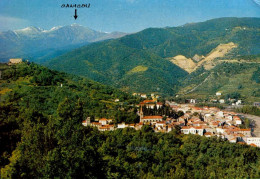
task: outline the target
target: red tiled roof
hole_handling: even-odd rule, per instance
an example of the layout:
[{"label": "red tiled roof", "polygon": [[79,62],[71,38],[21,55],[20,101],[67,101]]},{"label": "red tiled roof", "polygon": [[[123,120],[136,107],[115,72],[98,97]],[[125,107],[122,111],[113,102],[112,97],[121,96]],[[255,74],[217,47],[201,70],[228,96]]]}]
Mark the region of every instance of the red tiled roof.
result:
[{"label": "red tiled roof", "polygon": [[196,129],[205,129],[201,126],[196,126],[198,127],[193,127]]},{"label": "red tiled roof", "polygon": [[108,121],[113,119],[100,118],[102,119],[99,119],[99,121]]},{"label": "red tiled roof", "polygon": [[251,144],[250,145],[250,146],[257,147],[257,145],[253,143]]},{"label": "red tiled roof", "polygon": [[183,126],[182,129],[190,129],[192,127],[187,126]]},{"label": "red tiled roof", "polygon": [[146,116],[141,119],[162,119],[164,117],[160,116]]},{"label": "red tiled roof", "polygon": [[218,122],[212,122],[212,125],[218,125],[220,123]]},{"label": "red tiled roof", "polygon": [[106,118],[103,118],[99,119],[99,121],[107,121],[107,119]]},{"label": "red tiled roof", "polygon": [[240,129],[240,131],[250,131],[251,133],[251,129]]},{"label": "red tiled roof", "polygon": [[242,134],[237,134],[233,136],[244,137],[244,135]]},{"label": "red tiled roof", "polygon": [[205,122],[200,121],[197,121],[193,122],[193,124],[203,124]]},{"label": "red tiled roof", "polygon": [[202,108],[197,107],[193,107],[194,110],[202,110]]},{"label": "red tiled roof", "polygon": [[237,129],[225,129],[228,131],[233,132],[237,132],[241,130]]},{"label": "red tiled roof", "polygon": [[212,133],[211,132],[207,132],[203,135],[212,135]]},{"label": "red tiled roof", "polygon": [[153,103],[155,103],[155,101],[153,100],[145,100],[140,103],[140,104]]},{"label": "red tiled roof", "polygon": [[103,126],[110,127],[114,127],[114,125],[105,125]]},{"label": "red tiled roof", "polygon": [[245,145],[247,143],[243,142],[237,142],[238,144]]},{"label": "red tiled roof", "polygon": [[109,129],[111,128],[106,126],[103,126],[99,127],[99,129]]},{"label": "red tiled roof", "polygon": [[229,139],[232,140],[236,140],[236,136],[235,138]]}]

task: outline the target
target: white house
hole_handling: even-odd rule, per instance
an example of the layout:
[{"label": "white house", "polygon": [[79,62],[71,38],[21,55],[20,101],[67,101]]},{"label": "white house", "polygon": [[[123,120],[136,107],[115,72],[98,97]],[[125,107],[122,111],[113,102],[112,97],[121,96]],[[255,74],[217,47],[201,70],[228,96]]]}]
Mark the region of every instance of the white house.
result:
[{"label": "white house", "polygon": [[145,94],[141,94],[141,98],[147,98],[147,95]]},{"label": "white house", "polygon": [[236,105],[241,105],[242,104],[242,100],[238,100],[236,103]]},{"label": "white house", "polygon": [[157,102],[156,105],[157,109],[161,107],[162,107],[163,103]]},{"label": "white house", "polygon": [[103,124],[101,125],[106,125],[112,122],[112,119],[109,119],[103,118],[99,120],[99,123]]},{"label": "white house", "polygon": [[123,122],[124,123],[118,124],[117,128],[121,129],[119,128],[125,128],[129,126],[127,125]]},{"label": "white house", "polygon": [[220,99],[219,101],[221,104],[225,103],[225,100],[224,99]]},{"label": "white house", "polygon": [[14,59],[9,59],[9,65],[14,64],[22,63],[22,59],[20,58],[16,58]]},{"label": "white house", "polygon": [[236,126],[237,125],[241,125],[242,124],[242,120],[240,119],[235,119]]},{"label": "white house", "polygon": [[181,130],[182,133],[185,134],[197,134],[203,136],[204,130],[202,127],[197,127],[187,126],[183,126]]},{"label": "white house", "polygon": [[216,95],[217,96],[221,96],[222,95],[221,92],[217,92]]}]

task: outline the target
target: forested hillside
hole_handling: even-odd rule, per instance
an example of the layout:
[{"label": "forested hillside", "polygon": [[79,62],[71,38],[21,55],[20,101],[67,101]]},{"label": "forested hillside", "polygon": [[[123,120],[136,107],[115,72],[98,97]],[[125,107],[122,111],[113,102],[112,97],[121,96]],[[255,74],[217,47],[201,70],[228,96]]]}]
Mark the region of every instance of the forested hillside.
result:
[{"label": "forested hillside", "polygon": [[107,42],[93,44],[73,51],[58,58],[48,63],[48,67],[62,71],[87,77],[99,82],[113,85],[122,89],[126,89],[131,91],[150,92],[156,92],[169,94],[173,94],[176,90],[175,88],[179,85],[180,81],[187,73],[179,67],[171,63],[171,62],[156,55],[139,49],[135,49],[127,46],[118,41],[105,41]]},{"label": "forested hillside", "polygon": [[[118,122],[124,121],[128,123],[138,122],[138,118],[134,104],[139,103],[138,99],[120,91],[83,78],[54,71],[48,69],[35,64],[22,63],[17,65],[9,66],[1,64],[0,69],[2,72],[2,78],[0,81],[1,107],[0,114],[0,127],[1,135],[0,139],[1,147],[0,151],[1,159],[0,164],[1,168],[8,163],[8,159],[19,143],[30,134],[43,137],[43,133],[48,134],[51,139],[53,137],[51,133],[55,125],[59,125],[63,126],[63,122],[68,121],[72,122],[69,127],[67,132],[72,131],[69,129],[74,124],[78,126],[87,117],[91,117],[92,120],[103,117],[115,119]],[[115,103],[115,98],[121,101]],[[42,130],[48,126],[48,130]],[[35,140],[30,136],[29,140]],[[36,155],[34,159],[38,160]],[[50,143],[47,145],[54,145]],[[41,147],[36,145],[36,147]]]},{"label": "forested hillside", "polygon": [[134,34],[128,35],[118,39],[94,44],[80,48],[56,58],[45,64],[51,68],[87,77],[105,84],[111,84],[122,89],[137,92],[155,92],[167,95],[172,95],[177,92],[183,79],[188,73],[168,60],[176,55],[183,55],[188,58],[192,58],[198,56],[206,56],[214,49],[221,44],[234,44],[234,48],[224,55],[229,59],[238,58],[245,55],[256,55],[260,53],[260,48],[259,44],[260,38],[259,34],[260,22],[260,18],[219,18],[200,23],[188,24],[179,27],[163,28],[150,28]]},{"label": "forested hillside", "polygon": [[[156,178],[256,178],[260,177],[260,148],[238,144],[232,144],[219,138],[209,138],[192,135],[180,135],[178,128],[169,133],[154,133],[151,127],[144,125],[141,130],[136,131],[130,128],[120,129],[110,132],[101,132],[94,128],[84,127],[81,123],[86,116],[99,117],[113,117],[122,121],[132,122],[137,119],[136,110],[128,104],[135,104],[138,100],[122,92],[89,80],[51,70],[34,64],[23,63],[15,66],[1,66],[2,76],[0,90],[1,95],[0,112],[0,140],[1,146],[0,155],[1,178]],[[113,102],[117,97],[124,103],[118,104]]]}]

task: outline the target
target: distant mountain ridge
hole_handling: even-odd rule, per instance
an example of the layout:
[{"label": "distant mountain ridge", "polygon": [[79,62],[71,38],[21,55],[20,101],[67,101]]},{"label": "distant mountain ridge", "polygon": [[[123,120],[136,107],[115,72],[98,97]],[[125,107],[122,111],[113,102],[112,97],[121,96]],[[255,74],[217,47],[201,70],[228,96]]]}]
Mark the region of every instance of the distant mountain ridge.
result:
[{"label": "distant mountain ridge", "polygon": [[87,44],[98,41],[109,39],[118,38],[126,35],[126,33],[118,32],[107,33],[103,32],[99,32],[83,26],[75,24],[70,25],[54,27],[49,30],[44,30],[40,28],[34,27],[29,27],[22,29],[12,31],[0,32],[0,47],[1,45],[0,54],[0,61],[5,61],[9,58],[18,57],[28,58],[32,59],[41,57],[42,52],[48,54],[52,57],[59,54]]}]

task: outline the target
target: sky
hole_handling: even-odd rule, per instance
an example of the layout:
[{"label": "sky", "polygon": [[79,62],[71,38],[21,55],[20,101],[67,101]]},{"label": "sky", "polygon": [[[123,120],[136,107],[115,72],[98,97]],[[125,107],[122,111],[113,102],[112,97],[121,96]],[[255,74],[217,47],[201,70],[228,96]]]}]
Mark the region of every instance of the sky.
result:
[{"label": "sky", "polygon": [[[260,0],[0,0],[0,31],[20,29],[30,26],[33,26],[48,30],[55,26],[63,26],[75,23],[85,26],[98,31],[109,32],[115,31],[128,32],[136,32],[151,27],[171,27],[193,22],[199,22],[215,18],[224,17],[260,17]],[[90,8],[77,9],[78,17],[75,21],[74,16],[75,8],[61,8],[61,4],[76,4],[83,4],[90,3]]]}]

